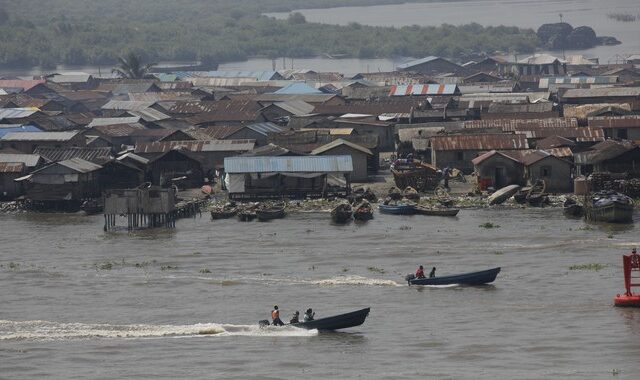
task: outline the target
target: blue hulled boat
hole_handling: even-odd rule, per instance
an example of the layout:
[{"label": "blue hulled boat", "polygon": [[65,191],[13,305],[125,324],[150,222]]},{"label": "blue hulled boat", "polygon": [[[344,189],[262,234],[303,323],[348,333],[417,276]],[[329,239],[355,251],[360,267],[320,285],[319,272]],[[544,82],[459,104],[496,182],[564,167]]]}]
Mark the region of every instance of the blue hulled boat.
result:
[{"label": "blue hulled boat", "polygon": [[[288,325],[309,330],[316,329],[322,331],[333,331],[362,325],[366,319],[370,311],[370,308],[366,308],[347,313],[313,320],[309,321],[290,324]],[[269,320],[263,320],[258,322],[260,327],[265,327],[270,325]]]},{"label": "blue hulled boat", "polygon": [[412,215],[416,213],[416,209],[414,205],[388,205],[382,204],[379,206],[379,210],[381,213],[397,215]]},{"label": "blue hulled boat", "polygon": [[487,284],[493,282],[502,268],[498,267],[492,269],[481,271],[455,275],[426,278],[417,278],[412,274],[405,277],[409,285],[450,285],[454,284],[463,285],[478,285]]}]

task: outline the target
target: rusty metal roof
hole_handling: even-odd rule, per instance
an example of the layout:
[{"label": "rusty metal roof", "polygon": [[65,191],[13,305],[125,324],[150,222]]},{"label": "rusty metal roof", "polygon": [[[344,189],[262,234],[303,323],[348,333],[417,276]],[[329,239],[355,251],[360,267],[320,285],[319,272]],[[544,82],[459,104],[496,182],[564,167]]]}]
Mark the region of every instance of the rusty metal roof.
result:
[{"label": "rusty metal roof", "polygon": [[573,118],[543,118],[539,119],[496,119],[472,120],[464,121],[464,129],[483,129],[498,128],[506,132],[511,131],[521,130],[529,128],[542,128],[547,127],[551,128],[578,127],[577,119]]},{"label": "rusty metal roof", "polygon": [[255,145],[255,140],[242,139],[238,140],[212,140],[204,141],[200,140],[180,141],[147,142],[137,144],[134,153],[138,154],[143,153],[164,153],[174,149],[182,149],[193,152],[214,152],[231,151],[244,152],[252,150]]},{"label": "rusty metal roof", "polygon": [[21,173],[23,172],[25,168],[25,164],[21,162],[0,162],[0,173]]},{"label": "rusty metal roof", "polygon": [[542,103],[524,104],[507,104],[493,103],[489,106],[488,113],[540,113],[551,112],[553,109],[553,103],[549,102],[540,102]]},{"label": "rusty metal roof", "polygon": [[485,153],[478,156],[471,160],[474,165],[478,165],[480,164],[486,160],[496,155],[498,155],[513,161],[520,162],[517,158],[515,158],[512,156],[495,150],[491,150],[491,151]]},{"label": "rusty metal roof", "polygon": [[582,142],[604,141],[605,137],[604,132],[601,128],[583,127],[579,127],[577,128],[530,128],[517,132],[526,134],[527,138],[536,139],[541,139],[553,136],[558,136]]},{"label": "rusty metal roof", "polygon": [[525,134],[474,134],[472,135],[466,134],[462,135],[434,136],[430,138],[430,143],[433,150],[440,151],[463,150],[499,150],[522,149],[529,149]]},{"label": "rusty metal roof", "polygon": [[79,132],[77,131],[70,131],[68,132],[15,132],[9,133],[2,137],[2,141],[68,141],[74,138]]},{"label": "rusty metal roof", "polygon": [[590,127],[611,128],[640,128],[640,115],[627,115],[623,116],[612,116],[588,117],[588,123]]},{"label": "rusty metal roof", "polygon": [[61,148],[41,147],[37,147],[34,154],[39,155],[51,162],[56,162],[68,160],[74,158],[80,158],[87,161],[102,163],[111,159],[111,148],[109,147],[86,148],[76,147]]}]

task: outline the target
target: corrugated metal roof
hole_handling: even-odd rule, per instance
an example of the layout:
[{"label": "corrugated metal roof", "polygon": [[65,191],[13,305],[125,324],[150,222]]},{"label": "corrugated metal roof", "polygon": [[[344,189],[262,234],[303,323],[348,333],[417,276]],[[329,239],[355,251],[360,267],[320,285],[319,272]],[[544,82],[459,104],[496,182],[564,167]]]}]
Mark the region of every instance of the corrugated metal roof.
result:
[{"label": "corrugated metal roof", "polygon": [[590,117],[588,118],[588,122],[589,126],[593,127],[608,128],[640,128],[640,115],[628,115],[624,116],[619,116],[611,117],[613,116]]},{"label": "corrugated metal roof", "polygon": [[147,92],[151,90],[160,90],[153,82],[139,82],[137,83],[123,83],[117,84],[111,92],[115,95],[124,95],[130,93],[138,93]]},{"label": "corrugated metal roof", "polygon": [[275,94],[296,95],[315,95],[313,94],[323,95],[324,93],[304,83],[292,83],[274,92]]},{"label": "corrugated metal roof", "polygon": [[232,174],[249,173],[281,172],[330,173],[345,173],[353,171],[352,157],[348,155],[341,155],[339,156],[309,156],[287,157],[229,157],[225,158],[224,163],[225,171]]},{"label": "corrugated metal roof", "polygon": [[251,77],[239,78],[222,78],[218,77],[214,78],[210,77],[190,77],[185,79],[193,84],[193,86],[200,87],[235,87],[240,86],[246,83],[256,82],[257,80]]},{"label": "corrugated metal roof", "polygon": [[171,117],[159,111],[152,108],[146,108],[148,109],[136,110],[131,110],[126,112],[130,114],[140,118],[145,121],[150,122],[165,120],[170,119]]},{"label": "corrugated metal roof", "polygon": [[89,128],[99,126],[113,125],[124,124],[134,124],[139,122],[141,118],[136,116],[134,117],[128,117],[106,118],[94,118],[86,127]]},{"label": "corrugated metal roof", "polygon": [[558,136],[571,139],[576,139],[576,141],[585,142],[604,141],[605,137],[604,132],[601,128],[583,127],[576,128],[529,128],[517,132],[526,134],[527,138],[536,139],[541,139],[553,136]]},{"label": "corrugated metal roof", "polygon": [[38,109],[32,108],[4,108],[0,110],[0,120],[5,119],[18,119],[28,117],[39,111]]},{"label": "corrugated metal roof", "polygon": [[508,131],[522,130],[528,128],[541,128],[545,127],[556,128],[572,127],[574,128],[578,127],[577,119],[573,118],[544,118],[540,119],[498,119],[472,120],[464,121],[464,129],[485,129],[498,128],[505,132]]},{"label": "corrugated metal roof", "polygon": [[312,105],[303,101],[297,100],[291,100],[293,101],[281,102],[275,102],[274,105],[294,115],[299,116],[307,115],[313,112],[315,107]]},{"label": "corrugated metal roof", "polygon": [[436,60],[441,58],[434,56],[428,56],[420,59],[414,60],[413,60],[397,66],[397,69],[402,70],[404,70],[418,65]]},{"label": "corrugated metal roof", "polygon": [[79,74],[57,74],[52,76],[48,78],[48,81],[55,83],[86,83],[92,79],[92,75],[87,73],[82,74],[78,73]]},{"label": "corrugated metal roof", "polygon": [[156,102],[152,101],[135,101],[115,100],[111,100],[105,104],[101,107],[102,109],[121,110],[133,110],[137,111],[146,109],[152,106]]},{"label": "corrugated metal roof", "polygon": [[39,84],[44,84],[46,80],[0,80],[0,87],[5,88],[20,88],[26,91],[34,87]]},{"label": "corrugated metal roof", "polygon": [[423,95],[427,95],[431,96],[438,95],[453,95],[459,92],[457,85],[453,84],[415,84],[413,85],[397,85],[391,86],[389,96],[400,96]]},{"label": "corrugated metal roof", "polygon": [[101,125],[91,127],[92,133],[98,132],[100,135],[108,137],[120,137],[131,136],[135,133],[142,130],[147,130],[147,128],[142,125],[138,123],[132,123],[130,124]]},{"label": "corrugated metal roof", "polygon": [[37,147],[34,153],[42,157],[51,162],[58,162],[76,158],[80,158],[87,161],[96,162],[105,162],[111,159],[111,148],[109,147],[86,148],[78,147],[59,148],[43,147]]},{"label": "corrugated metal roof", "polygon": [[69,131],[67,132],[16,132],[10,133],[2,137],[1,141],[68,141],[75,137],[80,131]]},{"label": "corrugated metal roof", "polygon": [[362,152],[368,155],[374,155],[370,150],[366,148],[351,142],[341,139],[337,139],[329,143],[321,146],[311,151],[311,155],[317,155],[343,145],[345,145],[351,148]]},{"label": "corrugated metal roof", "polygon": [[261,123],[255,123],[247,125],[246,128],[248,128],[252,130],[265,136],[266,136],[270,133],[279,133],[283,131],[283,129],[279,126],[270,122],[265,122]]},{"label": "corrugated metal roof", "polygon": [[506,104],[492,103],[488,109],[488,113],[493,114],[516,113],[544,113],[553,111],[553,103],[547,102],[542,103],[528,104]]},{"label": "corrugated metal roof", "polygon": [[614,84],[618,82],[618,76],[581,76],[571,77],[563,76],[561,77],[544,77],[540,78],[539,84],[538,88],[544,89],[549,88],[549,85],[554,84]]},{"label": "corrugated metal roof", "polygon": [[570,89],[565,92],[562,96],[563,99],[576,98],[608,97],[640,97],[640,87],[596,87],[598,88],[582,89]]},{"label": "corrugated metal roof", "polygon": [[33,167],[37,166],[41,158],[38,154],[12,154],[0,153],[0,162],[9,163],[9,162],[16,163],[24,163],[28,167]]},{"label": "corrugated metal roof", "polygon": [[439,151],[462,150],[491,150],[528,149],[527,137],[523,134],[476,134],[474,135],[458,135],[440,136],[430,137],[430,143],[433,149]]},{"label": "corrugated metal roof", "polygon": [[25,164],[21,162],[0,162],[0,173],[19,173],[23,172],[25,168]]},{"label": "corrugated metal roof", "polygon": [[491,150],[491,151],[485,153],[471,160],[474,165],[478,165],[480,164],[486,160],[496,155],[498,155],[513,161],[520,162],[519,160],[511,156],[495,150]]},{"label": "corrugated metal roof", "polygon": [[252,150],[255,145],[255,140],[248,140],[215,140],[201,141],[197,140],[183,141],[146,142],[137,144],[134,153],[162,153],[167,152],[173,149],[184,149],[193,152],[216,152],[229,151],[244,152]]},{"label": "corrugated metal roof", "polygon": [[149,160],[145,158],[130,152],[127,153],[122,155],[118,157],[117,158],[118,161],[122,161],[126,159],[130,159],[139,163],[146,165],[149,161]]},{"label": "corrugated metal roof", "polygon": [[102,166],[93,163],[76,157],[68,160],[61,161],[57,163],[68,168],[81,173],[87,173],[98,170],[102,168]]},{"label": "corrugated metal roof", "polygon": [[639,148],[630,142],[621,142],[613,140],[606,140],[591,147],[591,150],[580,152],[574,154],[575,163],[583,165],[595,164],[615,158],[633,149]]},{"label": "corrugated metal roof", "polygon": [[552,64],[556,61],[562,63],[566,62],[564,60],[548,54],[543,53],[541,54],[534,54],[530,56],[521,59],[516,62],[520,64],[539,65],[547,65]]},{"label": "corrugated metal roof", "polygon": [[0,124],[0,138],[9,133],[18,132],[40,132],[42,131],[38,128],[34,126],[29,125],[11,124]]}]

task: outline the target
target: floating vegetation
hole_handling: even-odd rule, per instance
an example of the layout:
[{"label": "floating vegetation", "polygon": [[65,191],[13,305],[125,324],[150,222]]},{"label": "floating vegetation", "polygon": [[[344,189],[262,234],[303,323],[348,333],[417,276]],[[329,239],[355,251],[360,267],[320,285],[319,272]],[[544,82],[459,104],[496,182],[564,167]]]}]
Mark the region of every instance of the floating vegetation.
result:
[{"label": "floating vegetation", "polygon": [[584,226],[577,229],[583,231],[591,231],[594,229],[591,226],[587,225]]},{"label": "floating vegetation", "polygon": [[211,273],[211,271],[209,269],[205,268],[202,269],[201,268],[199,272],[203,274]]},{"label": "floating vegetation", "polygon": [[167,265],[165,266],[161,266],[161,270],[163,271],[168,270],[175,270],[179,268],[176,266]]},{"label": "floating vegetation", "polygon": [[479,227],[488,229],[495,228],[500,228],[500,225],[492,223],[493,222],[486,222],[480,225],[479,226]]},{"label": "floating vegetation", "polygon": [[497,251],[493,253],[496,255],[502,255],[505,253],[501,251]]},{"label": "floating vegetation", "polygon": [[348,272],[349,270],[349,268],[344,268],[343,267],[342,272]]},{"label": "floating vegetation", "polygon": [[620,22],[633,22],[637,21],[638,17],[638,16],[632,14],[624,13],[611,13],[607,14],[607,18],[613,19]]},{"label": "floating vegetation", "polygon": [[592,263],[588,263],[590,264],[574,265],[569,267],[569,270],[583,270],[598,271],[603,269],[607,267],[607,265],[606,264]]},{"label": "floating vegetation", "polygon": [[398,228],[401,230],[411,230],[412,228],[411,226],[403,225]]},{"label": "floating vegetation", "polygon": [[369,271],[382,274],[386,272],[385,271],[384,269],[371,266],[367,268]]}]

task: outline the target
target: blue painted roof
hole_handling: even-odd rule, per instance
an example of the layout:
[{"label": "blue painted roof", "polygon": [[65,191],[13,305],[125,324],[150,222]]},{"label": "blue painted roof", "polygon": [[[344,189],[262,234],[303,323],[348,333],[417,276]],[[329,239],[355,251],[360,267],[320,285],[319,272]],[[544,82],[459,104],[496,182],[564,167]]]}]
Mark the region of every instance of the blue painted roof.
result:
[{"label": "blue painted roof", "polygon": [[348,155],[340,155],[338,156],[305,156],[283,157],[228,157],[224,159],[224,167],[226,172],[231,174],[252,173],[283,172],[326,173],[345,173],[353,171],[352,157]]},{"label": "blue painted roof", "polygon": [[405,69],[418,65],[432,61],[440,58],[441,57],[433,56],[429,56],[424,58],[411,61],[397,66],[398,69]]},{"label": "blue painted roof", "polygon": [[4,125],[0,124],[0,139],[4,136],[9,133],[20,132],[42,132],[41,130],[34,126],[28,125],[12,124],[8,125]]},{"label": "blue painted roof", "polygon": [[297,82],[288,85],[276,91],[275,94],[283,94],[300,95],[302,94],[307,95],[318,94],[320,95],[324,93],[304,83]]}]

